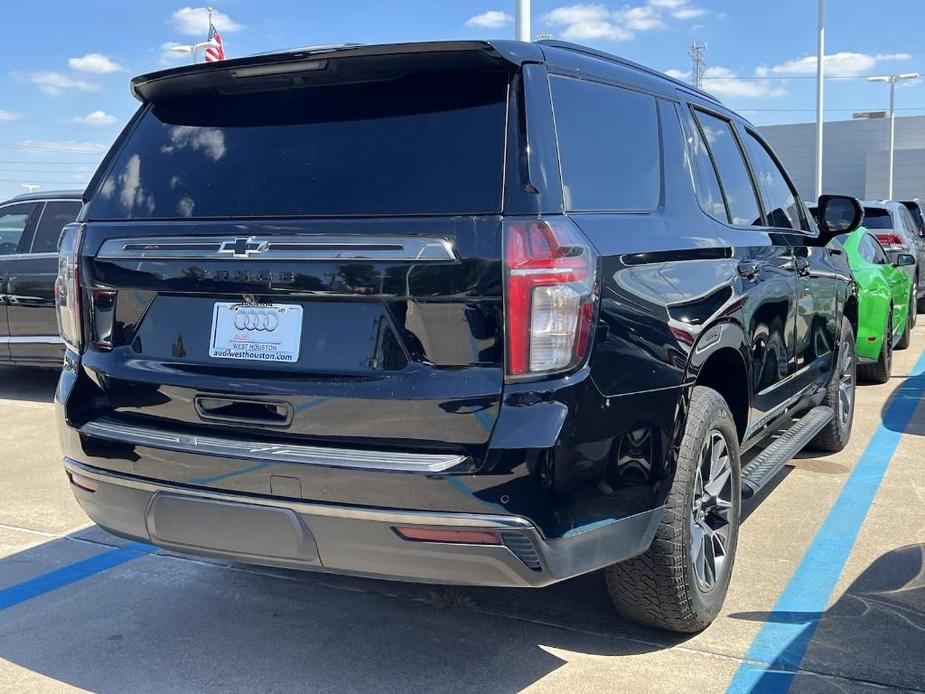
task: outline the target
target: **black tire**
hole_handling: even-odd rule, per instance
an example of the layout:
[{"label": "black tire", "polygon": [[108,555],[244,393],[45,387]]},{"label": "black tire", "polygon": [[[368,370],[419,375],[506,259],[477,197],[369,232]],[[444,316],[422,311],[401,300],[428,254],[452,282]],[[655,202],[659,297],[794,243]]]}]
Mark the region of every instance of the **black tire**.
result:
[{"label": "black tire", "polygon": [[877,361],[871,364],[860,364],[858,367],[858,375],[860,379],[870,383],[880,384],[884,384],[888,382],[891,376],[892,356],[892,308],[887,317],[886,325],[883,342]]},{"label": "black tire", "polygon": [[815,450],[825,452],[839,452],[847,445],[852,431],[855,399],[855,388],[857,380],[857,361],[855,351],[855,337],[851,322],[843,317],[838,350],[835,357],[835,366],[823,400],[820,404],[831,407],[835,413],[835,417],[810,442],[809,447]]},{"label": "black tire", "polygon": [[911,298],[906,322],[903,333],[899,340],[896,344],[895,349],[900,350],[905,350],[910,346],[911,340],[911,332],[913,329],[915,324],[913,317],[916,310],[915,294],[913,294]]},{"label": "black tire", "polygon": [[917,323],[917,315],[920,310],[925,310],[918,298],[919,284],[919,280],[917,276],[914,278],[911,297],[910,318],[910,324],[913,328]]},{"label": "black tire", "polygon": [[[670,631],[689,633],[703,630],[716,618],[725,599],[734,563],[741,504],[741,477],[737,430],[727,403],[717,391],[697,385],[693,391],[674,478],[665,511],[649,550],[638,557],[608,567],[605,571],[608,591],[615,608],[630,620]],[[700,530],[714,512],[719,513],[714,520],[724,522],[727,530],[722,563],[719,571],[714,571],[712,586],[705,591],[699,582],[692,543],[704,536]],[[720,505],[697,521],[697,503],[714,497],[704,491],[700,472],[705,469],[703,455],[713,451],[713,442],[721,439],[726,446],[729,474],[716,498],[728,496],[728,507],[719,515]],[[712,540],[710,548],[722,547]]]}]

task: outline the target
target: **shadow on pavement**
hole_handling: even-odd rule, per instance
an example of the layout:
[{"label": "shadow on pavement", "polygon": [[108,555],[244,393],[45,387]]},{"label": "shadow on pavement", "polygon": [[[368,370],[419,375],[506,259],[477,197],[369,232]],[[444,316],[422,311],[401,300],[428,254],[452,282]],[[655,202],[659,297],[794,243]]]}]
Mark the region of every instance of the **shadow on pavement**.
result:
[{"label": "shadow on pavement", "polygon": [[0,400],[14,400],[51,403],[53,401],[60,370],[56,369],[25,367],[19,366],[0,366]]},{"label": "shadow on pavement", "polygon": [[[566,663],[557,651],[614,656],[633,655],[667,648],[683,640],[623,623],[613,614],[599,573],[542,590],[473,589],[398,583],[261,568],[235,570],[217,562],[195,561],[161,552],[148,554],[0,611],[0,658],[45,677],[96,692],[233,691],[519,691],[553,672]],[[9,586],[95,554],[111,551],[112,547],[68,538],[53,540],[0,559],[0,593]],[[75,535],[119,541],[92,529]]]},{"label": "shadow on pavement", "polygon": [[918,407],[925,399],[925,373],[903,378],[901,384],[897,386],[883,407],[881,413],[883,425],[888,429],[901,433],[925,436],[925,410],[918,411]]},{"label": "shadow on pavement", "polygon": [[916,689],[925,688],[925,544],[916,544],[892,550],[882,555],[859,576],[831,608],[824,612],[750,612],[729,614],[730,618],[796,624],[817,625],[802,662],[802,667],[814,671],[885,684]]}]

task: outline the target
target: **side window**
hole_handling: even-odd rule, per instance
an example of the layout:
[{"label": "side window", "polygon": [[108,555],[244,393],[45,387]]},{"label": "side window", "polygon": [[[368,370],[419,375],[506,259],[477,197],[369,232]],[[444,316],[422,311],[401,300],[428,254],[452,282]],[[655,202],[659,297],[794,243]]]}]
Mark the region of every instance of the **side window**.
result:
[{"label": "side window", "polygon": [[698,201],[705,212],[716,219],[726,222],[729,220],[717,173],[699,130],[689,110],[685,107],[679,107],[679,115],[686,142],[686,148]]},{"label": "side window", "polygon": [[657,105],[654,97],[608,85],[552,75],[550,80],[555,118],[566,209],[573,211],[650,211],[658,207],[661,191],[661,159]]},{"label": "side window", "polygon": [[810,230],[800,209],[801,203],[794,189],[772,156],[765,143],[756,137],[751,131],[746,131],[745,146],[764,201],[769,226],[780,228]]},{"label": "side window", "polygon": [[909,236],[914,237],[917,232],[916,226],[911,214],[905,206],[898,206],[897,208],[903,225]]},{"label": "side window", "polygon": [[696,109],[696,117],[701,126],[709,148],[716,164],[733,224],[762,226],[763,222],[753,186],[740,148],[736,140],[729,121],[714,116]]},{"label": "side window", "polygon": [[861,238],[858,248],[859,253],[864,260],[871,263],[875,262],[875,255],[873,242],[870,236],[864,233]]},{"label": "side window", "polygon": [[865,234],[865,237],[869,242],[872,248],[873,260],[872,262],[879,264],[888,264],[889,261],[887,255],[878,240]]},{"label": "side window", "polygon": [[67,224],[73,222],[76,218],[81,206],[81,202],[57,201],[47,203],[39,221],[33,240],[31,249],[31,253],[56,253],[58,243],[63,227]]},{"label": "side window", "polygon": [[20,242],[29,224],[30,219],[37,203],[21,203],[0,207],[0,255],[11,255],[19,252]]}]

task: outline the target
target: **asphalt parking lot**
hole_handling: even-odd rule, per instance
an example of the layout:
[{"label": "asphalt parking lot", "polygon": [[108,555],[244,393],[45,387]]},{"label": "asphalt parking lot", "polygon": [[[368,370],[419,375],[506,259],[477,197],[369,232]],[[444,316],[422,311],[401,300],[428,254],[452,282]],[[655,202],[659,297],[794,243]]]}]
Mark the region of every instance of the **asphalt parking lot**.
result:
[{"label": "asphalt parking lot", "polygon": [[723,614],[709,630],[691,637],[668,635],[625,623],[612,613],[599,573],[540,590],[474,589],[397,583],[220,564],[128,544],[91,526],[73,499],[60,464],[52,403],[56,374],[31,370],[0,371],[0,688],[23,693],[82,689],[103,692],[234,691],[604,691],[649,692],[704,691],[836,691],[925,690],[925,320],[906,351],[895,353],[892,379],[885,385],[860,387],[851,444],[840,454],[824,457],[802,455],[769,490],[747,504],[732,584]]}]

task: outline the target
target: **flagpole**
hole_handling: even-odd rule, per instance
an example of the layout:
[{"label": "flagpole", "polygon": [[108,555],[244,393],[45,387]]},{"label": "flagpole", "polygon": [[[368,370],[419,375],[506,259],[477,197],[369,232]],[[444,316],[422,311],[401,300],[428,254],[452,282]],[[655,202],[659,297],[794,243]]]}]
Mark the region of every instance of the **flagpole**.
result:
[{"label": "flagpole", "polygon": [[[207,38],[212,25],[212,19],[213,7],[209,6],[207,8],[208,15],[208,19]],[[196,52],[194,49],[193,54],[193,63],[196,64]]]}]

